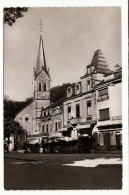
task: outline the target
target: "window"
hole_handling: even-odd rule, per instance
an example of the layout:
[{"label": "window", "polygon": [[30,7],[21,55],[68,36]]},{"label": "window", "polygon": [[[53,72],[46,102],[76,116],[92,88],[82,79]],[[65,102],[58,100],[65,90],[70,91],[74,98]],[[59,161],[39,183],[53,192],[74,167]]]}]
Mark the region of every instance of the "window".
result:
[{"label": "window", "polygon": [[60,130],[61,126],[61,121],[58,121],[58,127]]},{"label": "window", "polygon": [[50,123],[50,132],[52,132],[52,123]]},{"label": "window", "polygon": [[76,90],[79,90],[79,85],[77,85],[76,88]]},{"label": "window", "polygon": [[76,106],[76,117],[79,118],[80,116],[80,105],[78,103]]},{"label": "window", "polygon": [[71,107],[68,107],[68,119],[71,119]]},{"label": "window", "polygon": [[99,119],[103,121],[104,120],[109,120],[109,108],[107,108],[105,109],[99,110]]},{"label": "window", "polygon": [[58,122],[55,122],[55,131],[59,130],[58,129]]},{"label": "window", "polygon": [[28,121],[29,120],[27,116],[25,119],[25,121]]},{"label": "window", "polygon": [[68,93],[70,93],[70,88],[68,88]]},{"label": "window", "polygon": [[46,124],[46,132],[48,132],[48,124]]},{"label": "window", "polygon": [[90,74],[90,68],[88,66],[87,71],[87,73]]},{"label": "window", "polygon": [[39,91],[41,91],[41,83],[39,83]]},{"label": "window", "polygon": [[44,83],[44,91],[46,91],[46,83]]},{"label": "window", "polygon": [[79,94],[80,90],[79,92],[79,85],[76,85],[76,94]]},{"label": "window", "polygon": [[99,93],[99,97],[106,95],[108,95],[108,88],[106,88],[98,91]]},{"label": "window", "polygon": [[87,102],[87,115],[90,116],[91,114],[91,101]]},{"label": "window", "polygon": [[88,80],[87,83],[87,89],[89,92],[90,88],[90,80]]},{"label": "window", "polygon": [[42,133],[44,133],[44,123],[42,126]]},{"label": "window", "polygon": [[55,124],[55,131],[59,130],[61,127],[61,121],[56,121]]}]

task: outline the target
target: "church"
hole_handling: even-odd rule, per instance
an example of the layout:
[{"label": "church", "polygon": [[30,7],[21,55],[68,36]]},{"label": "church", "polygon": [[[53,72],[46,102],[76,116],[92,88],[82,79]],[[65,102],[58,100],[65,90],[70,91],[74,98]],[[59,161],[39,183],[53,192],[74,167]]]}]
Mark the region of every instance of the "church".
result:
[{"label": "church", "polygon": [[40,118],[42,108],[45,108],[50,105],[50,76],[49,69],[46,64],[45,54],[44,50],[43,39],[42,35],[40,35],[39,47],[37,61],[36,68],[34,68],[34,76],[33,80],[34,88],[33,97],[33,101],[19,112],[16,116],[15,119],[15,121],[19,122],[19,123],[26,131],[28,136],[29,135],[34,135],[39,134],[39,116]]}]

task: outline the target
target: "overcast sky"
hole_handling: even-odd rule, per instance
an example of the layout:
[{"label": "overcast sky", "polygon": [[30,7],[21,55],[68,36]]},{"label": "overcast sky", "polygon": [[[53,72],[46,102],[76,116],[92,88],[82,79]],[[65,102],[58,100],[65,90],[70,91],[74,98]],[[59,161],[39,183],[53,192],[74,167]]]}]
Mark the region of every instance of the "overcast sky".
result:
[{"label": "overcast sky", "polygon": [[[70,83],[79,81],[80,77],[84,75],[86,71],[86,67],[91,61],[95,50],[99,47],[102,51],[107,62],[115,61],[117,59],[121,58],[121,15],[120,8],[111,7],[113,8],[29,8],[28,12],[25,12],[23,18],[17,19],[15,24],[11,27],[6,24],[4,27],[4,94],[9,95],[10,99],[21,101],[28,97],[32,97],[33,91],[32,79],[33,77],[33,68],[36,66],[40,35],[39,24],[41,18],[44,24],[43,29],[43,33],[44,44],[47,66],[50,70],[51,80],[51,87],[65,83],[71,82]],[[114,64],[109,64],[110,69],[114,69]],[[119,61],[114,63],[120,63]]]}]

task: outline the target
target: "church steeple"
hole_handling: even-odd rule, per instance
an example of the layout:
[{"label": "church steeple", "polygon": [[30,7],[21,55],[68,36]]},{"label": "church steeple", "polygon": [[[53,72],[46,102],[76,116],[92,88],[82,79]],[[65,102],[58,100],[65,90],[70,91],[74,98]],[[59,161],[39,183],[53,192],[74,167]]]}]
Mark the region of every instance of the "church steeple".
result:
[{"label": "church steeple", "polygon": [[39,46],[38,55],[36,68],[35,73],[35,77],[37,77],[43,68],[46,72],[47,71],[46,62],[44,48],[43,44],[43,40],[42,35],[40,35],[40,39]]}]

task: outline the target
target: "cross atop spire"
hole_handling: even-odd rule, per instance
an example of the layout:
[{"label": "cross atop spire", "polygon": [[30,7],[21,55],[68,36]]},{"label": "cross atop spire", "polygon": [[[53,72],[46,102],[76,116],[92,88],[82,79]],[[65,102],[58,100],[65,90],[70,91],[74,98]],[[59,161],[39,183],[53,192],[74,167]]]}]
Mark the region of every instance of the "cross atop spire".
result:
[{"label": "cross atop spire", "polygon": [[39,24],[40,28],[40,33],[42,33],[42,29],[43,25],[42,19],[41,19]]}]

